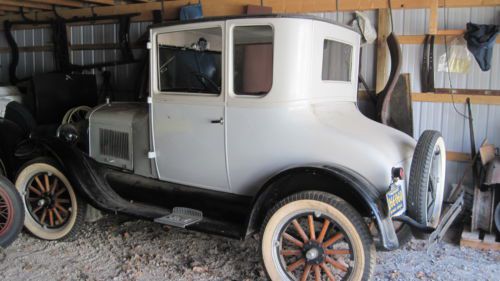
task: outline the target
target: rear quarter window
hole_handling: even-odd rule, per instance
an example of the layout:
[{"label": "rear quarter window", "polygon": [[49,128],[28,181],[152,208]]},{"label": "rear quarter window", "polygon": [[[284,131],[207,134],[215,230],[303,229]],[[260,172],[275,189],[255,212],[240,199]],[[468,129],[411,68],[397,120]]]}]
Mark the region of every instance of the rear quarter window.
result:
[{"label": "rear quarter window", "polygon": [[332,40],[325,39],[323,49],[322,74],[322,80],[329,81],[344,81],[349,82],[351,81],[352,61],[352,53],[353,47],[348,44]]}]

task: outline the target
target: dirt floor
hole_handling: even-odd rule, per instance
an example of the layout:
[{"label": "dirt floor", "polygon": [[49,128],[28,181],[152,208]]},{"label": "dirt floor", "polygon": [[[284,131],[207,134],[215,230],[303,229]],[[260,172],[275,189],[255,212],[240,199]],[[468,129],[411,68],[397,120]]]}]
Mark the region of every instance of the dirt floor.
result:
[{"label": "dirt floor", "polygon": [[[0,265],[0,280],[145,280],[149,281],[158,280],[265,280],[259,261],[258,243],[254,238],[243,242],[179,229],[170,229],[150,222],[133,220],[118,216],[109,216],[95,223],[87,223],[76,240],[72,242],[48,242],[38,240],[25,233],[7,251],[7,257]],[[375,280],[500,280],[500,252],[461,249],[454,244],[442,244],[437,246],[431,254],[427,254],[424,241],[412,241],[401,250],[390,252],[379,252],[375,276]]]}]

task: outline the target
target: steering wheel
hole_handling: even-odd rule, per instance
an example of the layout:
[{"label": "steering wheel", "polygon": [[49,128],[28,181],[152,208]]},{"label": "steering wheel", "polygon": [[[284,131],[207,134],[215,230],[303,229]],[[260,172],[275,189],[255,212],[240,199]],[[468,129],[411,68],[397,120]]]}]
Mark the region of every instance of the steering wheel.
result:
[{"label": "steering wheel", "polygon": [[[197,72],[193,71],[193,73],[198,79],[205,87],[205,88],[209,89],[211,88],[207,85],[209,84],[216,92],[220,92],[220,88],[215,81],[214,81],[209,77],[205,74],[201,72]],[[206,82],[208,81],[209,83],[207,84]]]}]

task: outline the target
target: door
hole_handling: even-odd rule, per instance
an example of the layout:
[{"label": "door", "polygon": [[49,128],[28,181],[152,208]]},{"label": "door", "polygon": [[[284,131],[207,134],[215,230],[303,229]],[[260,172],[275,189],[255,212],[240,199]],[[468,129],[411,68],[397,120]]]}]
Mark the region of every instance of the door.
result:
[{"label": "door", "polygon": [[188,24],[181,27],[169,27],[152,31],[151,81],[152,97],[151,110],[154,146],[159,179],[186,185],[224,191],[229,189],[226,164],[225,133],[225,119],[224,74],[224,22],[211,22],[209,23]]}]

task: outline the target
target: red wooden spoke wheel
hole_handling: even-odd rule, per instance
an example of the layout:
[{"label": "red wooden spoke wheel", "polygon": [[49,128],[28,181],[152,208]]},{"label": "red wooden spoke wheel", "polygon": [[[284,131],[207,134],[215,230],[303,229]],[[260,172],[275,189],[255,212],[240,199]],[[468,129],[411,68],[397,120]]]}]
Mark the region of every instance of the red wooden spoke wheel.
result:
[{"label": "red wooden spoke wheel", "polygon": [[0,236],[4,235],[12,226],[13,221],[14,217],[14,212],[13,203],[11,199],[7,193],[3,188],[0,188]]},{"label": "red wooden spoke wheel", "polygon": [[7,247],[16,239],[22,229],[24,218],[24,211],[21,197],[11,182],[4,177],[0,176],[0,247]]}]

